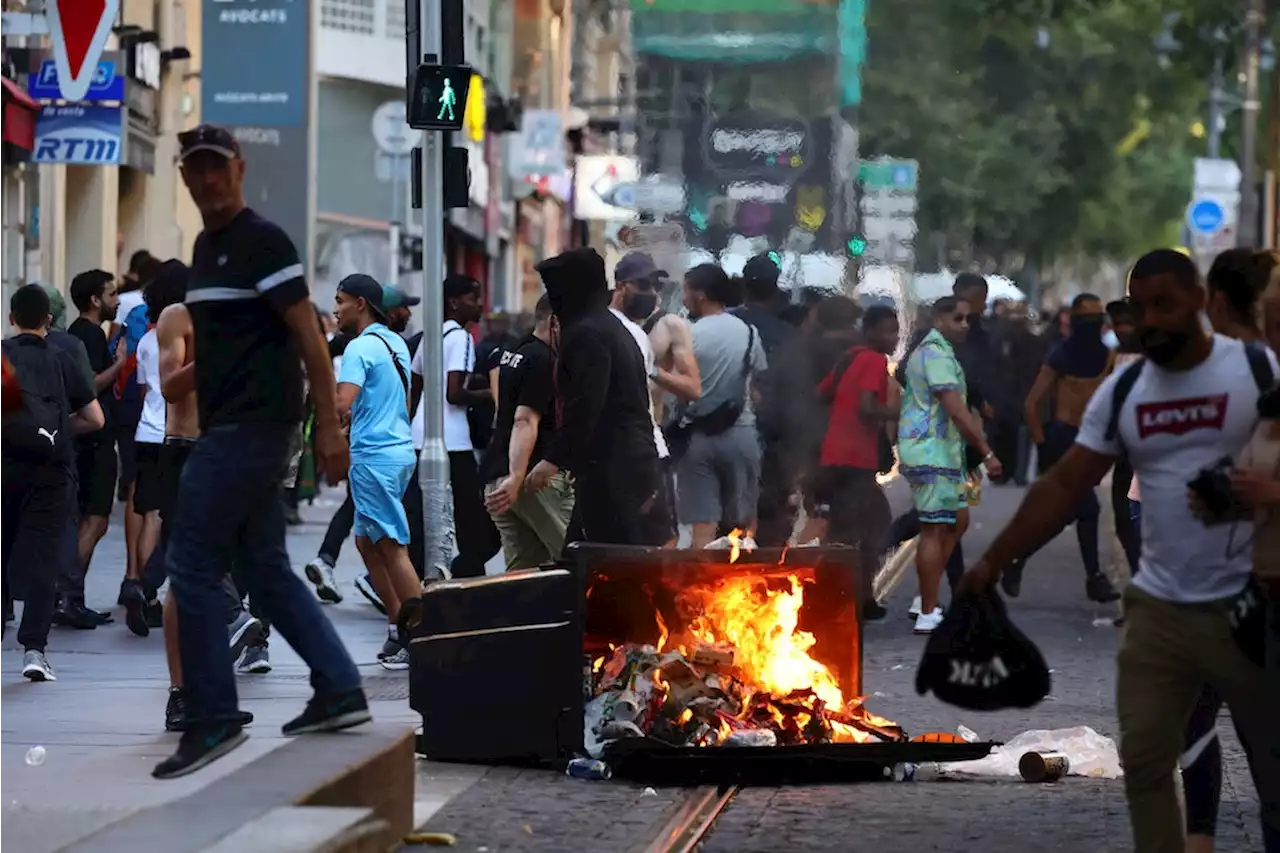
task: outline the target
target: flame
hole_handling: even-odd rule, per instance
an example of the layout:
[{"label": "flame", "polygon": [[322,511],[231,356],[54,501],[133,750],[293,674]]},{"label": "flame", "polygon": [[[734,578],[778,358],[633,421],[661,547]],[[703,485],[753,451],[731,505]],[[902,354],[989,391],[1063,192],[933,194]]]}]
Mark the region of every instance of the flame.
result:
[{"label": "flame", "polygon": [[660,633],[656,646],[658,652],[663,652],[666,643],[669,637],[669,631],[660,611],[655,610],[655,614]]},{"label": "flame", "polygon": [[742,529],[734,528],[726,537],[730,543],[730,556],[729,560],[730,564],[736,563],[741,555],[741,541]]},{"label": "flame", "polygon": [[702,641],[728,643],[735,648],[735,666],[748,684],[778,696],[795,690],[810,689],[829,707],[844,708],[845,701],[836,679],[829,669],[808,655],[816,640],[812,634],[798,630],[799,612],[803,603],[803,590],[798,577],[790,575],[790,590],[769,590],[760,578],[736,578],[725,580],[712,587],[689,589],[681,596],[698,615],[690,622],[690,630]]}]

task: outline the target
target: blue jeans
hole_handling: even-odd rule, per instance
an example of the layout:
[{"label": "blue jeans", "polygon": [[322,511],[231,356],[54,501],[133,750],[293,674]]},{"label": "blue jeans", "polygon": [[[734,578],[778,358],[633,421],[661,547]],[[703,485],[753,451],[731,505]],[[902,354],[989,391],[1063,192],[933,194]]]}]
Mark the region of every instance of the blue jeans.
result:
[{"label": "blue jeans", "polygon": [[222,581],[233,561],[241,568],[247,591],[279,633],[311,668],[311,685],[318,695],[334,694],[359,688],[362,682],[354,663],[308,586],[293,572],[286,546],[286,524],[278,490],[287,465],[295,428],[282,424],[236,424],[209,428],[199,439],[182,472],[167,553],[170,581],[180,615],[179,640],[191,720],[208,723],[233,719],[239,709],[232,663],[227,649],[226,604]]}]

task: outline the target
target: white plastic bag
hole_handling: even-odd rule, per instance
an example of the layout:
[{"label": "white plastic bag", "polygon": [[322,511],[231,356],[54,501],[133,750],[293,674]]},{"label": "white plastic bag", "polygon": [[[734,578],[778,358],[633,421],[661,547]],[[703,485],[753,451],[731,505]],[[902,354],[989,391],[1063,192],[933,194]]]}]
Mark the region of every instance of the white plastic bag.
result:
[{"label": "white plastic bag", "polygon": [[1113,740],[1086,726],[1053,730],[1035,730],[1022,733],[979,760],[940,764],[940,773],[945,778],[981,777],[988,778],[1020,778],[1018,767],[1020,758],[1027,752],[1053,752],[1066,754],[1070,765],[1068,775],[1096,778],[1115,779],[1123,776],[1116,744]]}]

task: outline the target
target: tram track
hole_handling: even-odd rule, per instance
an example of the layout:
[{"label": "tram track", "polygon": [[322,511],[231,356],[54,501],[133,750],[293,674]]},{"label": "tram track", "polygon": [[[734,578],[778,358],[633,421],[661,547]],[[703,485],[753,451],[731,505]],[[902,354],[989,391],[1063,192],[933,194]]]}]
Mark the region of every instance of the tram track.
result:
[{"label": "tram track", "polygon": [[717,818],[722,814],[740,789],[734,785],[705,786],[694,789],[684,797],[665,821],[655,827],[653,832],[631,849],[630,853],[693,853],[709,832]]}]

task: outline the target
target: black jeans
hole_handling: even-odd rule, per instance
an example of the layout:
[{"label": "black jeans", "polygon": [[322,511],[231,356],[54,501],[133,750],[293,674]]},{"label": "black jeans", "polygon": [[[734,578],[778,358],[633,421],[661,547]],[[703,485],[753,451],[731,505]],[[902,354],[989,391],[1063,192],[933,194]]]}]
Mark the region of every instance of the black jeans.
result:
[{"label": "black jeans", "polygon": [[[475,454],[469,450],[448,452],[456,541],[459,554],[453,561],[450,574],[455,578],[484,577],[485,564],[501,550],[500,536],[484,504],[484,486]],[[419,491],[417,498],[419,508],[416,514],[420,519],[422,495]]]},{"label": "black jeans", "polygon": [[582,474],[575,473],[575,502],[564,543],[589,542],[629,545],[653,545],[653,528],[642,511],[657,498],[660,481],[657,458],[646,458],[609,460],[597,465],[586,466]]},{"label": "black jeans", "polygon": [[2,503],[0,521],[0,548],[2,552],[3,596],[7,610],[14,598],[24,600],[24,609],[17,636],[24,649],[44,651],[52,624],[56,586],[61,564],[67,556],[67,519],[74,516],[75,497],[74,482],[66,467],[56,462],[35,466],[4,460],[3,466]]},{"label": "black jeans", "polygon": [[1134,475],[1126,456],[1121,456],[1116,459],[1112,472],[1111,495],[1116,533],[1124,551],[1132,575],[1137,573],[1141,546],[1140,529],[1134,521],[1128,496]]},{"label": "black jeans", "polygon": [[859,556],[859,594],[861,602],[872,603],[874,577],[888,548],[893,522],[891,507],[877,480],[875,471],[845,467],[823,467],[817,473],[813,486],[815,514],[828,520],[827,540],[834,544],[856,545]]},{"label": "black jeans", "polygon": [[[422,494],[416,467],[415,472],[406,490],[402,500],[407,515],[410,534],[409,556],[420,581],[425,577],[425,550]],[[343,503],[331,518],[323,541],[318,553],[331,567],[336,565],[343,545],[350,536],[354,521],[354,504],[348,483],[346,498]]]}]

